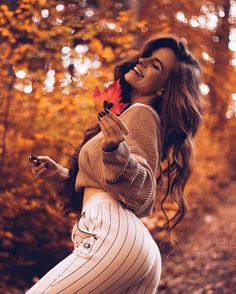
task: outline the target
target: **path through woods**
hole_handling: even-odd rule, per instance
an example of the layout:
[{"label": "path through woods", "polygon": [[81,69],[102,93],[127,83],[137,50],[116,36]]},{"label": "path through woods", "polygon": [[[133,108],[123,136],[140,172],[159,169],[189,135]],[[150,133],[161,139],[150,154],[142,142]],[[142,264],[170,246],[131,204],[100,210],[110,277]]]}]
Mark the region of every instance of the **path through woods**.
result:
[{"label": "path through woods", "polygon": [[236,183],[232,183],[222,188],[219,194],[205,195],[209,202],[215,203],[215,199],[219,197],[218,205],[215,205],[209,213],[209,206],[203,214],[204,206],[197,211],[192,212],[188,216],[189,229],[182,230],[179,234],[179,238],[182,242],[182,245],[176,249],[172,249],[168,254],[162,254],[163,260],[163,268],[161,280],[158,293],[165,294],[229,294],[236,293],[236,201],[235,197],[236,187]]}]

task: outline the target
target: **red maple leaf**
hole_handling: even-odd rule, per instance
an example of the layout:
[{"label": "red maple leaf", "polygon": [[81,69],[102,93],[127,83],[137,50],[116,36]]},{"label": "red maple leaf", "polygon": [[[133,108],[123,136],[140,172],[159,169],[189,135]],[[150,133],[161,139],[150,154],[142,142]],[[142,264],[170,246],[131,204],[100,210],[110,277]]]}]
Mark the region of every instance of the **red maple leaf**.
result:
[{"label": "red maple leaf", "polygon": [[123,103],[119,102],[122,100],[121,93],[120,81],[118,78],[118,80],[111,84],[102,92],[101,93],[97,87],[96,87],[93,94],[93,98],[95,106],[96,111],[99,112],[104,111],[105,106],[106,107],[111,110],[114,114],[118,115],[130,104],[128,103]]}]

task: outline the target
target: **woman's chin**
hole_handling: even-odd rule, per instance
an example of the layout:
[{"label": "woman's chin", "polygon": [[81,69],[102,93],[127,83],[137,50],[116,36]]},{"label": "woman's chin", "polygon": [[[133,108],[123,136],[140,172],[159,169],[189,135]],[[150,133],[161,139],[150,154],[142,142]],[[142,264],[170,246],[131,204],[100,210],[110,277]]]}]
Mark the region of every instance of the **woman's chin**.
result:
[{"label": "woman's chin", "polygon": [[133,85],[135,83],[135,79],[131,71],[130,71],[128,72],[124,75],[125,82],[126,81],[128,84]]}]

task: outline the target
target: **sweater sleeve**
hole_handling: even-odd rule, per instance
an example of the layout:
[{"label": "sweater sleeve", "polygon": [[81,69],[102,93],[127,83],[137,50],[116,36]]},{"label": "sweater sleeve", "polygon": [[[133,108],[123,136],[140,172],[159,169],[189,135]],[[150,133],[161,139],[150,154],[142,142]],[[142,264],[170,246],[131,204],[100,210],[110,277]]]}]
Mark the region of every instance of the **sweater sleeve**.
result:
[{"label": "sweater sleeve", "polygon": [[117,200],[122,202],[130,209],[140,216],[145,209],[154,201],[156,194],[156,175],[159,163],[160,154],[160,117],[148,106],[135,105],[126,112],[125,116],[121,117],[122,120],[128,128],[129,132],[124,141],[123,140],[113,152],[107,152],[101,149],[103,164],[103,173],[104,185],[107,191],[111,192]]}]

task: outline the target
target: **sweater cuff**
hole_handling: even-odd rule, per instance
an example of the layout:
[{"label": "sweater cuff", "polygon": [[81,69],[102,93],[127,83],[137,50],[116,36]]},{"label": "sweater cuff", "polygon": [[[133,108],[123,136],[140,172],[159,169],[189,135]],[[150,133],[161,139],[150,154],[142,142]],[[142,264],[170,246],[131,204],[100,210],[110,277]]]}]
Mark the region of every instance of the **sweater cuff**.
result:
[{"label": "sweater cuff", "polygon": [[126,161],[129,156],[130,152],[130,148],[128,144],[124,141],[122,141],[115,150],[111,151],[104,151],[102,148],[102,158],[104,162],[111,163],[123,162]]}]

